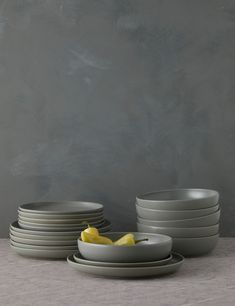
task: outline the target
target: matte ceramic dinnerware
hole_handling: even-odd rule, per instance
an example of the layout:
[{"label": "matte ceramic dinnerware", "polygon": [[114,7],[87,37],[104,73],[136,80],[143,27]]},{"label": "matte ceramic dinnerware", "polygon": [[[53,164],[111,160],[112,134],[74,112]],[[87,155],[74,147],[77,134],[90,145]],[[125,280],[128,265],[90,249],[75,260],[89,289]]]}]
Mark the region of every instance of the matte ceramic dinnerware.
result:
[{"label": "matte ceramic dinnerware", "polygon": [[139,206],[151,209],[164,210],[183,210],[200,209],[207,208],[213,206],[217,204],[219,199],[219,194],[216,190],[198,189],[173,189],[169,190],[165,190],[148,193],[141,195],[137,196],[136,200]]},{"label": "matte ceramic dinnerware", "polygon": [[98,218],[98,217],[102,218],[103,216],[103,211],[95,213],[87,213],[89,214],[81,213],[83,214],[78,213],[68,214],[69,213],[53,214],[47,214],[33,213],[25,211],[22,211],[20,207],[18,210],[18,213],[19,217],[24,217],[28,218],[45,220],[62,219],[66,221],[66,219],[79,219],[83,220],[89,218]]},{"label": "matte ceramic dinnerware", "polygon": [[[164,235],[157,235],[146,233],[141,233],[135,232],[134,235],[136,240],[148,238],[148,241],[141,242],[133,246],[122,246],[110,245],[96,244],[84,242],[78,239],[78,245],[79,251],[83,257],[89,260],[103,261],[112,262],[132,262],[149,261],[158,260],[166,258],[170,254],[172,246],[172,241],[171,237]],[[118,233],[108,233],[104,235],[115,241],[127,233],[123,232]]]},{"label": "matte ceramic dinnerware", "polygon": [[24,238],[16,236],[12,234],[10,234],[10,239],[14,242],[16,242],[30,245],[45,246],[66,246],[66,245],[70,246],[77,247],[77,243],[76,239],[57,240],[48,240],[32,239]]},{"label": "matte ceramic dinnerware", "polygon": [[46,246],[32,245],[21,243],[16,242],[12,240],[10,241],[11,245],[22,248],[30,249],[41,250],[72,250],[76,250],[76,246],[72,245],[73,246]]},{"label": "matte ceramic dinnerware", "polygon": [[97,266],[114,267],[139,267],[152,266],[156,266],[163,265],[169,263],[172,259],[173,257],[171,253],[167,258],[160,260],[156,261],[144,262],[132,262],[124,263],[126,262],[121,263],[113,262],[106,262],[94,261],[88,260],[83,258],[81,254],[79,252],[73,255],[75,261],[82,264],[85,264]]},{"label": "matte ceramic dinnerware", "polygon": [[61,259],[68,258],[66,257],[75,252],[76,252],[76,249],[72,250],[71,249],[65,250],[40,250],[32,249],[17,247],[11,244],[11,248],[17,253],[20,255],[28,257],[40,258],[51,259]]},{"label": "matte ceramic dinnerware", "polygon": [[[38,224],[34,223],[24,222],[19,220],[18,222],[21,228],[32,230],[52,231],[59,231],[63,230],[72,231],[76,230],[80,231],[87,227],[87,225],[86,224],[82,225],[78,224],[70,224],[62,225],[64,224],[59,225],[51,224],[53,225]],[[98,227],[103,225],[104,223],[104,221],[100,221],[102,222],[98,222],[92,223],[92,225]]]},{"label": "matte ceramic dinnerware", "polygon": [[181,238],[182,237],[186,238],[201,237],[214,235],[218,233],[219,229],[219,224],[214,225],[206,227],[179,228],[175,227],[155,227],[137,223],[137,227],[139,232],[146,232],[160,234],[168,235],[172,237],[177,237]]},{"label": "matte ceramic dinnerware", "polygon": [[111,226],[110,222],[104,219],[103,210],[103,205],[97,203],[76,201],[61,201],[59,202],[35,202],[21,205],[18,210],[18,222],[13,222],[10,227],[10,239],[12,247],[17,253],[25,256],[41,258],[64,258],[78,249],[77,246],[77,240],[80,235],[82,230],[86,228],[88,224],[97,228],[101,234],[110,230]]},{"label": "matte ceramic dinnerware", "polygon": [[213,225],[218,223],[220,218],[220,210],[217,211],[217,212],[204,216],[191,219],[176,220],[164,221],[157,221],[145,219],[138,217],[137,218],[138,223],[140,223],[146,225],[160,227],[197,227],[208,226]]},{"label": "matte ceramic dinnerware", "polygon": [[67,258],[68,264],[73,268],[78,270],[78,271],[87,273],[95,275],[110,277],[133,278],[139,277],[156,276],[164,275],[176,272],[182,264],[184,259],[183,256],[174,253],[171,261],[167,264],[159,266],[139,267],[111,267],[97,266],[77,263],[74,259],[72,255]]},{"label": "matte ceramic dinnerware", "polygon": [[104,220],[103,217],[103,216],[93,218],[67,219],[45,219],[31,218],[20,216],[19,216],[18,220],[22,222],[35,223],[35,224],[48,225],[59,225],[68,226],[76,224],[77,225],[83,225],[85,221],[86,222],[90,224],[101,222]]},{"label": "matte ceramic dinnerware", "polygon": [[200,256],[208,253],[212,251],[215,247],[218,241],[219,235],[217,234],[215,235],[206,237],[194,238],[173,238],[173,250],[179,252],[183,255],[188,257],[193,256]]},{"label": "matte ceramic dinnerware", "polygon": [[137,215],[142,218],[156,221],[179,220],[195,218],[207,215],[212,213],[218,211],[220,205],[216,205],[209,208],[190,210],[177,210],[173,211],[169,210],[158,210],[145,208],[141,207],[137,204],[136,207]]},{"label": "matte ceramic dinnerware", "polygon": [[[30,230],[24,229],[20,227],[17,221],[14,221],[10,226],[10,228],[16,232],[29,235],[44,236],[60,236],[58,237],[65,236],[75,236],[79,237],[81,231],[46,231]],[[104,223],[99,229],[100,233],[101,232],[110,230],[111,226],[111,223],[107,220],[106,219]]]},{"label": "matte ceramic dinnerware", "polygon": [[[46,240],[53,241],[56,243],[58,241],[62,241],[67,240],[65,241],[70,241],[73,243],[77,244],[77,239],[80,235],[80,232],[74,235],[58,236],[60,235],[54,236],[50,236],[48,232],[48,235],[35,235],[27,234],[15,231],[12,229],[10,229],[10,234],[13,235],[18,238],[29,239],[35,240],[35,241],[39,240],[46,241]],[[100,233],[104,233],[110,231],[112,227],[108,227],[110,228],[100,229],[99,230]]]},{"label": "matte ceramic dinnerware", "polygon": [[10,229],[10,234],[15,236],[15,237],[27,239],[40,240],[47,241],[45,240],[52,241],[62,241],[60,240],[72,241],[73,244],[75,240],[76,245],[77,243],[77,239],[80,235],[80,233],[78,233],[71,235],[63,235],[59,236],[59,235],[50,236],[48,232],[48,235],[33,235],[25,233],[18,232],[13,230],[14,229]]},{"label": "matte ceramic dinnerware", "polygon": [[67,232],[74,231],[81,231],[86,228],[86,226],[80,227],[64,227],[66,228],[60,227],[44,227],[38,226],[26,225],[24,222],[24,224],[19,221],[19,226],[20,224],[21,228],[32,230],[44,231],[48,231],[48,232],[52,231],[56,232],[55,231],[61,232],[59,231],[69,231]]},{"label": "matte ceramic dinnerware", "polygon": [[98,203],[89,202],[73,201],[62,201],[60,202],[36,202],[20,205],[20,210],[23,211],[32,213],[49,214],[73,214],[77,213],[80,214],[85,213],[83,214],[98,212],[102,212],[103,210],[103,205]]}]

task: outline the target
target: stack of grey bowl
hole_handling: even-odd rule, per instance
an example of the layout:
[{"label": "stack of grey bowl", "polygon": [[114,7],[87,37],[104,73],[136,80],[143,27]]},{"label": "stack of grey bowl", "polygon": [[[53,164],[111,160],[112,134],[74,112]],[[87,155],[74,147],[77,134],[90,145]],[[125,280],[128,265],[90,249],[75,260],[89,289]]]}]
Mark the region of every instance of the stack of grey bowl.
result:
[{"label": "stack of grey bowl", "polygon": [[13,222],[10,226],[10,238],[11,246],[18,254],[26,256],[42,258],[65,258],[69,255],[77,251],[77,239],[80,235],[81,231],[89,225],[97,228],[101,233],[110,231],[111,225],[109,221],[104,219],[103,208],[102,204],[88,202],[68,201],[62,202],[50,202],[30,203],[21,205],[18,210],[18,221]]},{"label": "stack of grey bowl", "polygon": [[139,232],[144,232],[170,235],[173,239],[173,250],[185,256],[198,256],[208,253],[214,249],[218,240],[219,232],[220,207],[218,202],[219,196],[218,191],[203,189],[173,189],[153,192],[137,196],[136,200],[137,222],[137,227]]}]

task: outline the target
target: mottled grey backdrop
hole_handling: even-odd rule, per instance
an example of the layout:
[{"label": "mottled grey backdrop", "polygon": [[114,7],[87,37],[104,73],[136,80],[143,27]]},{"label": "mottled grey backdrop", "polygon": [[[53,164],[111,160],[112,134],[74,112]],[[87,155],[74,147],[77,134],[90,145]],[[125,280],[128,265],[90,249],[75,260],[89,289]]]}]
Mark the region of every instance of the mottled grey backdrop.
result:
[{"label": "mottled grey backdrop", "polygon": [[133,229],[135,225],[135,194],[170,187],[206,187],[218,189],[221,194],[221,202],[223,211],[221,233],[227,235],[235,235],[235,33],[235,1],[203,0],[199,1],[113,0],[92,1],[88,0],[18,0],[0,1],[0,198],[0,236],[7,236],[9,222],[16,219],[17,206],[24,202],[39,200],[76,199],[104,202],[106,215],[114,223],[114,229]]}]

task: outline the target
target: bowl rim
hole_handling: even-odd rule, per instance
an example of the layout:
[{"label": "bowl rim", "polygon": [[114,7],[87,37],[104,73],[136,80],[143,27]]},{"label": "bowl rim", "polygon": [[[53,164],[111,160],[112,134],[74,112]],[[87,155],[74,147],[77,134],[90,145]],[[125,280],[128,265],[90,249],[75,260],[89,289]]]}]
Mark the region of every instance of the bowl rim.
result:
[{"label": "bowl rim", "polygon": [[183,239],[192,240],[192,239],[194,240],[198,240],[208,238],[206,239],[210,238],[209,239],[215,238],[219,238],[220,237],[220,233],[218,232],[217,234],[204,236],[198,237],[176,237],[172,238],[175,240],[179,240]]},{"label": "bowl rim", "polygon": [[147,225],[137,222],[136,221],[137,225],[145,226],[146,228],[146,226],[152,228],[160,229],[177,230],[186,230],[190,229],[191,231],[191,229],[195,230],[200,229],[206,229],[219,227],[220,223],[218,221],[216,224],[208,226],[191,227],[176,227],[162,226],[164,227],[157,226]]},{"label": "bowl rim", "polygon": [[204,219],[204,218],[209,217],[212,215],[218,214],[222,213],[221,212],[220,206],[216,211],[206,215],[198,217],[192,218],[179,219],[167,220],[151,220],[137,216],[137,220],[140,219],[148,221],[150,221],[162,223],[169,222],[169,223],[173,222],[186,221],[190,221],[188,222],[192,221]]},{"label": "bowl rim", "polygon": [[[195,188],[176,188],[174,189],[166,189],[153,191],[140,194],[136,196],[136,200],[139,200],[149,202],[165,203],[168,202],[174,203],[181,202],[195,202],[199,201],[203,199],[209,199],[215,197],[213,196],[219,197],[219,192],[215,190],[211,189]],[[182,199],[171,199],[166,200],[148,199],[144,198],[149,195],[162,193],[169,192],[176,192],[178,191],[197,191],[195,192],[203,191],[208,193],[208,196],[198,198]]]},{"label": "bowl rim", "polygon": [[172,237],[168,235],[162,234],[142,232],[134,231],[136,232],[110,232],[104,233],[104,236],[109,238],[109,235],[115,234],[119,234],[124,235],[129,233],[136,234],[142,234],[155,237],[158,236],[159,236],[166,239],[165,241],[156,242],[145,244],[139,244],[131,246],[127,246],[123,245],[122,246],[116,245],[110,245],[91,243],[82,241],[80,237],[77,238],[77,242],[78,244],[89,245],[94,245],[101,248],[113,247],[117,247],[128,248],[133,247],[137,248],[144,247],[151,247],[154,245],[159,245],[172,244]]},{"label": "bowl rim", "polygon": [[204,208],[198,209],[192,209],[176,210],[171,210],[157,209],[149,208],[141,206],[136,202],[135,205],[136,206],[140,209],[146,210],[154,212],[170,212],[174,213],[187,212],[191,212],[191,211],[195,212],[195,211],[197,212],[210,209],[215,206],[218,206],[218,209],[220,209],[220,204],[218,203],[212,206]]}]

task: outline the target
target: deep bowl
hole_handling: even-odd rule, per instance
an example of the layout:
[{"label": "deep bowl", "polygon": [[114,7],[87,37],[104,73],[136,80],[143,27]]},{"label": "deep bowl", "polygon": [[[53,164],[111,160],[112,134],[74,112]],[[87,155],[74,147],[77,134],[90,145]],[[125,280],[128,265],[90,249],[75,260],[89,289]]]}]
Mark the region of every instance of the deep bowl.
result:
[{"label": "deep bowl", "polygon": [[148,193],[141,195],[137,196],[136,200],[139,206],[151,209],[164,210],[186,210],[207,208],[213,206],[217,204],[219,199],[219,194],[216,190],[200,189],[172,189],[170,190],[165,190]]},{"label": "deep bowl", "polygon": [[218,234],[210,236],[197,238],[173,238],[173,250],[178,252],[183,255],[187,257],[199,256],[204,255],[212,251],[215,247],[218,241],[219,235],[220,234]]},{"label": "deep bowl", "polygon": [[218,234],[219,228],[219,224],[214,225],[205,227],[188,227],[184,228],[170,227],[157,227],[146,225],[139,223],[137,223],[137,228],[139,232],[146,232],[159,234],[168,235],[175,238],[177,237],[180,238],[182,237],[187,238],[194,238],[199,237],[210,236]]},{"label": "deep bowl", "polygon": [[207,215],[200,217],[188,219],[178,220],[158,221],[146,219],[139,217],[137,217],[137,222],[146,225],[160,227],[200,227],[214,225],[218,223],[220,218],[220,210],[217,211],[217,212]]},{"label": "deep bowl", "polygon": [[137,215],[142,218],[150,220],[159,221],[177,220],[190,219],[208,215],[215,212],[219,209],[219,205],[216,205],[208,208],[191,210],[160,210],[145,208],[138,205],[136,205],[136,207]]},{"label": "deep bowl", "polygon": [[[170,254],[172,247],[172,238],[168,236],[164,235],[153,234],[145,233],[141,233],[135,232],[134,235],[136,240],[147,238],[150,240],[141,242],[133,246],[122,246],[108,245],[96,244],[84,242],[78,239],[78,247],[80,252],[83,257],[89,260],[101,261],[105,262],[140,262],[160,260],[166,258]],[[128,233],[124,232],[115,232],[111,233],[105,233],[105,236],[115,241],[116,240]]]}]

